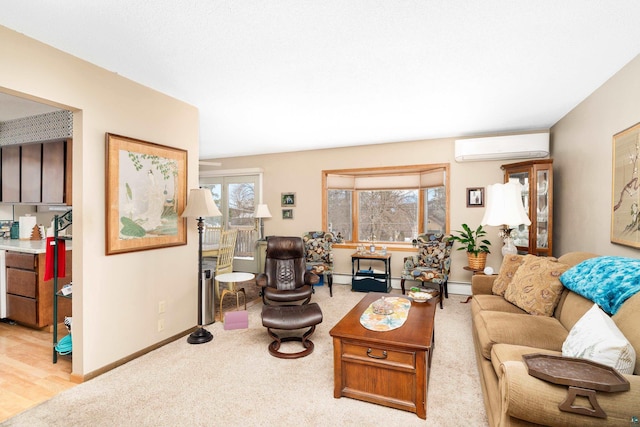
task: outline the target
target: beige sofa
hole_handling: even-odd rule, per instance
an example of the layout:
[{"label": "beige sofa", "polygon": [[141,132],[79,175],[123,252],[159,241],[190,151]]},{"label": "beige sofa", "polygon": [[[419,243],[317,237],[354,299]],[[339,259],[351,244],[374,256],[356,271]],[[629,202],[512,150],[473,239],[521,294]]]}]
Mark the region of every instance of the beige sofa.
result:
[{"label": "beige sofa", "polygon": [[[632,414],[640,418],[640,293],[628,299],[612,318],[617,326],[634,348],[636,357],[633,375],[623,375],[630,383],[630,391],[609,393],[597,391],[597,401],[607,415],[606,419],[560,411],[557,406],[567,397],[567,386],[555,384],[530,376],[522,358],[523,354],[540,353],[562,356],[562,345],[574,324],[593,306],[593,302],[561,286],[561,296],[552,316],[531,315],[499,296],[492,293],[493,283],[497,276],[474,275],[472,279],[472,299],[473,333],[478,366],[487,414],[491,426],[551,425],[555,426],[628,425]],[[571,266],[598,255],[581,252],[571,252],[559,258],[558,262]]]}]

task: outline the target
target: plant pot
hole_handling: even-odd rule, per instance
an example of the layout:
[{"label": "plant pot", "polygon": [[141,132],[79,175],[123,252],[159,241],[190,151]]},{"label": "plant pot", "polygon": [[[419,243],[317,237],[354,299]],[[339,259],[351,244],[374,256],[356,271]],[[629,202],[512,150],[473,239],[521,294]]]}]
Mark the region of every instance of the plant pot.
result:
[{"label": "plant pot", "polygon": [[474,270],[484,270],[486,264],[487,252],[481,252],[476,255],[467,251],[468,261],[469,267]]}]

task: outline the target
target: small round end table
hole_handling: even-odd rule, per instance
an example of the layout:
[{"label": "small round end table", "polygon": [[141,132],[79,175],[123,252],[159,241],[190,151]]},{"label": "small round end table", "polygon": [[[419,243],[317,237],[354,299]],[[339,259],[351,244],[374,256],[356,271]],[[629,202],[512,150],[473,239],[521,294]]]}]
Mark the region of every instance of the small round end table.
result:
[{"label": "small round end table", "polygon": [[239,272],[233,272],[231,273],[226,273],[215,276],[213,280],[223,283],[227,283],[228,287],[223,290],[220,296],[220,316],[221,320],[224,320],[222,309],[223,298],[228,294],[236,295],[236,305],[239,309],[239,294],[242,293],[244,297],[244,308],[246,311],[246,293],[244,288],[235,289],[238,282],[245,282],[254,279],[255,275],[253,273]]}]

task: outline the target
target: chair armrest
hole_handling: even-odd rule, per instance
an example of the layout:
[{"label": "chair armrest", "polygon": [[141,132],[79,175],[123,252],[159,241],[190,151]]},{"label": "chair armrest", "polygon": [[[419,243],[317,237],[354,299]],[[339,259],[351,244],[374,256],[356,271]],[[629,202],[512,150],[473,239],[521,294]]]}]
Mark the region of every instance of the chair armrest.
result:
[{"label": "chair armrest", "polygon": [[491,295],[492,293],[493,282],[497,277],[497,275],[487,275],[473,274],[471,282],[471,287],[472,295]]},{"label": "chair armrest", "polygon": [[311,271],[306,271],[304,277],[304,281],[305,285],[314,285],[318,283],[320,279],[320,277],[314,273],[310,272]]},{"label": "chair armrest", "polygon": [[[562,411],[558,410],[558,405],[564,401],[567,395],[568,386],[558,385],[533,377],[529,375],[525,363],[517,361],[508,361],[501,365],[502,371],[500,381],[501,398],[503,403],[502,414],[534,423],[545,425],[598,425],[602,424],[602,419]],[[637,415],[640,401],[640,376],[623,375],[630,383],[630,390],[623,392],[602,392],[598,391],[596,395],[597,401],[607,415],[607,425],[627,425],[632,415]]]},{"label": "chair armrest", "polygon": [[264,273],[260,273],[256,278],[256,282],[257,286],[264,288],[266,287],[268,282],[267,279],[267,275]]},{"label": "chair armrest", "polygon": [[404,258],[403,261],[403,268],[402,275],[405,276],[411,276],[412,271],[418,266],[418,264],[419,260],[417,255],[413,255],[415,256],[409,256]]}]

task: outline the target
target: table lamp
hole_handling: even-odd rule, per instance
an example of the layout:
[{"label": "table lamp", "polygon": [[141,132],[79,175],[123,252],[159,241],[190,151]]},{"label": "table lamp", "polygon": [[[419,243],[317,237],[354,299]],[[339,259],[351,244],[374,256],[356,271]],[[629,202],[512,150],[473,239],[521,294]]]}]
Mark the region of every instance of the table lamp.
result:
[{"label": "table lamp", "polygon": [[267,205],[265,204],[258,204],[256,208],[254,216],[259,222],[259,240],[262,240],[264,237],[264,229],[263,218],[271,218],[272,216]]},{"label": "table lamp", "polygon": [[517,253],[517,249],[511,236],[511,231],[516,227],[523,225],[529,226],[531,222],[524,208],[521,191],[521,187],[520,183],[510,182],[509,183],[489,185],[487,191],[487,207],[481,225],[502,226],[502,235],[504,239],[504,245],[502,249],[503,256]]},{"label": "table lamp", "polygon": [[203,272],[202,251],[203,241],[204,217],[211,217],[222,216],[213,199],[210,189],[202,188],[197,189],[191,189],[189,195],[186,207],[182,214],[182,217],[192,217],[197,218],[197,224],[199,236],[198,267],[198,325],[196,329],[188,338],[188,343],[193,344],[197,344],[209,342],[213,339],[213,335],[203,327],[203,282],[202,278]]}]

